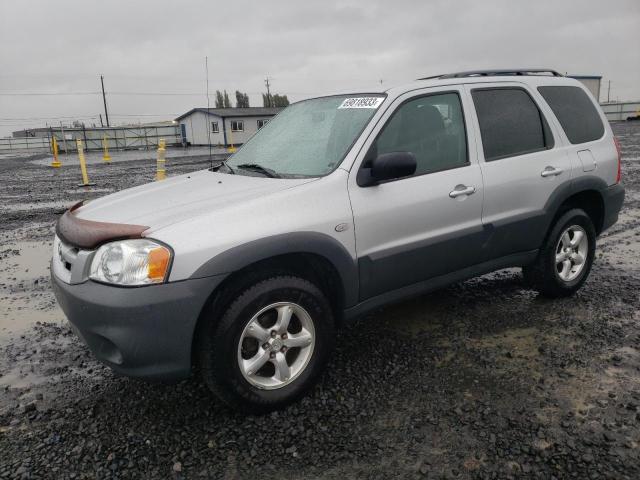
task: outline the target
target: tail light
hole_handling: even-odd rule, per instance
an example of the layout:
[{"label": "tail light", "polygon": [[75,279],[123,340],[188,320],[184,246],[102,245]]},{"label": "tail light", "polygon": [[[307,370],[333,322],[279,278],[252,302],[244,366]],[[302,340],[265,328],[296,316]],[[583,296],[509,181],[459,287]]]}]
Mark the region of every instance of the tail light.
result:
[{"label": "tail light", "polygon": [[620,145],[618,140],[617,137],[614,137],[614,142],[616,147],[618,159],[618,164],[616,180],[616,184],[621,182],[621,159],[622,157]]}]

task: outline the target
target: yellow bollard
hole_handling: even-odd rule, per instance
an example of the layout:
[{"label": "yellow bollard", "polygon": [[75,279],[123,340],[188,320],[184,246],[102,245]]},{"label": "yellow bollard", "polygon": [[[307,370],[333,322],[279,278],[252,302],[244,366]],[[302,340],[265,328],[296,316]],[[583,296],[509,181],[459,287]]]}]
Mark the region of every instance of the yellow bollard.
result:
[{"label": "yellow bollard", "polygon": [[157,154],[157,166],[156,181],[164,180],[166,178],[165,163],[166,163],[165,156],[166,151],[165,146],[166,144],[165,139],[159,139]]},{"label": "yellow bollard", "polygon": [[56,168],[58,168],[62,166],[61,162],[59,161],[58,150],[57,141],[55,137],[53,137],[52,140],[53,160],[51,166],[51,167]]},{"label": "yellow bollard", "polygon": [[95,183],[90,183],[89,181],[83,147],[82,140],[78,139],[77,138],[76,142],[78,154],[81,170],[82,175],[83,183],[78,185],[81,186],[86,187],[95,185]]},{"label": "yellow bollard", "polygon": [[230,127],[229,132],[230,145],[227,149],[227,152],[230,153],[235,153],[237,149],[234,147],[233,142],[232,131]]},{"label": "yellow bollard", "polygon": [[111,158],[109,154],[108,147],[108,139],[107,135],[104,135],[102,142],[103,146],[103,161],[106,162],[111,162]]}]

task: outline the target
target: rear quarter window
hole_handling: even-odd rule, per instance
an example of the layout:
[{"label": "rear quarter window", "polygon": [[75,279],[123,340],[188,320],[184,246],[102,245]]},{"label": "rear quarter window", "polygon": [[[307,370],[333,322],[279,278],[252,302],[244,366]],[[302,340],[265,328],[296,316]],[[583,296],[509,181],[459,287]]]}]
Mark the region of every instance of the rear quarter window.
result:
[{"label": "rear quarter window", "polygon": [[558,119],[569,140],[573,145],[601,139],[604,134],[604,126],[597,110],[592,101],[581,88],[572,86],[540,86],[538,90]]}]

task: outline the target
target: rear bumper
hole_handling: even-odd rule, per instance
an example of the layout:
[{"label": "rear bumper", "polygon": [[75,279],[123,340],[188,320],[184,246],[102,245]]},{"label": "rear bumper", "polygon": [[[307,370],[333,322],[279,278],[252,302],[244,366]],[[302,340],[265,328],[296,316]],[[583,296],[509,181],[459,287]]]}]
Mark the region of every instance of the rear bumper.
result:
[{"label": "rear bumper", "polygon": [[223,277],[211,277],[137,288],[125,288],[110,286],[91,281],[73,285],[66,284],[52,274],[52,283],[57,300],[72,325],[97,358],[118,373],[128,376],[160,380],[177,380],[188,376],[191,369],[191,346],[196,323],[209,295],[220,282]]},{"label": "rear bumper", "polygon": [[619,213],[622,207],[625,195],[625,188],[620,184],[609,186],[609,187],[603,191],[604,213],[603,223],[601,231],[602,232],[609,228],[617,222]]}]

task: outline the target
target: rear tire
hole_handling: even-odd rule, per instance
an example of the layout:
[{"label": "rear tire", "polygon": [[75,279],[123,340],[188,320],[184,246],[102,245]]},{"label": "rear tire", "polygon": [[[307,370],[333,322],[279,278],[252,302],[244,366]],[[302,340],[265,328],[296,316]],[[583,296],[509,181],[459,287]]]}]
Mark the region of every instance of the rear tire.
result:
[{"label": "rear tire", "polygon": [[218,319],[212,311],[201,334],[197,352],[202,378],[210,389],[224,402],[233,408],[253,413],[262,413],[281,408],[301,397],[316,381],[326,362],[334,343],[334,321],[330,304],[321,290],[309,281],[294,276],[276,276],[256,283],[243,291],[230,303]]},{"label": "rear tire", "polygon": [[525,282],[544,296],[551,298],[565,297],[574,294],[583,284],[589,275],[595,254],[596,234],[593,223],[588,215],[581,209],[571,209],[557,219],[545,241],[534,264],[523,268],[523,274]]}]

